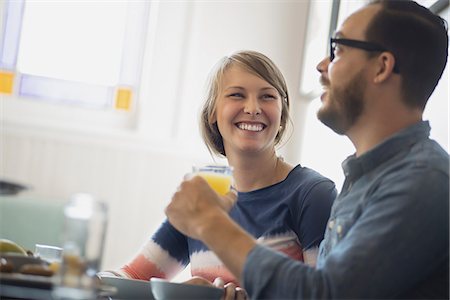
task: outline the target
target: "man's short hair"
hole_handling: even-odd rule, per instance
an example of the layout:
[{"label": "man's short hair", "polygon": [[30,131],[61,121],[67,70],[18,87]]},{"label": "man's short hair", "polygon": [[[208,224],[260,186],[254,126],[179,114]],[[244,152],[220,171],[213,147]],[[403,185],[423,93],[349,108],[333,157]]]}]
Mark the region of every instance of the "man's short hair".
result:
[{"label": "man's short hair", "polygon": [[447,62],[448,50],[448,38],[446,21],[429,10],[413,1],[397,0],[375,0],[370,3],[381,5],[381,9],[374,17],[366,30],[366,39],[384,46],[388,50],[394,54],[402,79],[402,86],[404,98],[411,107],[419,107],[423,109],[441,77]]}]

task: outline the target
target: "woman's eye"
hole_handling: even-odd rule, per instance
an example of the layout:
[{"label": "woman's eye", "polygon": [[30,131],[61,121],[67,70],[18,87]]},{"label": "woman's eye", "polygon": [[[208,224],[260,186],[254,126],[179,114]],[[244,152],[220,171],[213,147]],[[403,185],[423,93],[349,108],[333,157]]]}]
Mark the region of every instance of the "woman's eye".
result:
[{"label": "woman's eye", "polygon": [[245,96],[241,93],[231,93],[233,94],[229,94],[228,97],[235,98],[242,98]]},{"label": "woman's eye", "polygon": [[275,96],[271,94],[265,94],[261,97],[266,100],[271,100],[276,99],[276,96]]}]

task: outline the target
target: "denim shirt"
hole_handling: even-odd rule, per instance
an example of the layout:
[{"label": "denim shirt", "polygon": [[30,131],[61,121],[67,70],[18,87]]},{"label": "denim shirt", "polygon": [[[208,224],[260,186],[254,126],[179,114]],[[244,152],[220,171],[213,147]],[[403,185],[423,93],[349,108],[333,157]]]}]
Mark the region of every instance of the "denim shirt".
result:
[{"label": "denim shirt", "polygon": [[316,269],[289,259],[258,245],[248,254],[243,273],[244,286],[252,299],[296,299],[389,298],[449,298],[449,155],[434,141],[429,139],[429,122],[422,121],[394,135],[360,157],[351,156],[342,163],[346,178],[341,193],[334,202],[324,239],[321,245]]}]

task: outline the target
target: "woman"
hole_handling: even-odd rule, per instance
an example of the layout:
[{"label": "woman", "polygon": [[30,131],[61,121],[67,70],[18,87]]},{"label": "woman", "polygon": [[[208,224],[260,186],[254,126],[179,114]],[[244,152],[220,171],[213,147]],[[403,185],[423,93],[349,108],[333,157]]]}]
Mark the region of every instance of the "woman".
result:
[{"label": "woman", "polygon": [[[297,259],[314,266],[318,252],[318,246],[321,241],[336,192],[333,182],[314,171],[299,165],[293,166],[283,161],[275,152],[285,133],[289,117],[289,99],[286,83],[280,71],[270,59],[260,53],[252,51],[241,51],[220,60],[210,77],[208,95],[203,107],[201,117],[201,131],[206,144],[212,153],[227,158],[229,165],[233,167],[234,187],[238,192],[237,200],[230,209],[230,215],[233,219],[261,242]],[[191,263],[191,275],[204,277],[211,282],[219,276],[226,282],[235,282],[235,279],[210,250],[200,241],[188,238],[176,230],[166,220],[137,256],[128,264],[115,274],[132,278],[148,280],[152,277],[171,278]]]}]

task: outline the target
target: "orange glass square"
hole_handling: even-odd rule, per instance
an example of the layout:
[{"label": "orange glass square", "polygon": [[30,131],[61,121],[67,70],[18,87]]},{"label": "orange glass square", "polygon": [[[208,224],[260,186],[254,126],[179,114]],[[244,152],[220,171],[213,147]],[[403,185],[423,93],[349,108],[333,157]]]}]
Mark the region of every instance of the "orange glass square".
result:
[{"label": "orange glass square", "polygon": [[0,93],[8,94],[12,94],[13,92],[14,74],[13,72],[1,71],[0,72]]},{"label": "orange glass square", "polygon": [[132,93],[131,89],[125,88],[119,88],[117,91],[115,104],[115,108],[118,109],[126,110],[130,110],[131,106],[132,97]]}]

